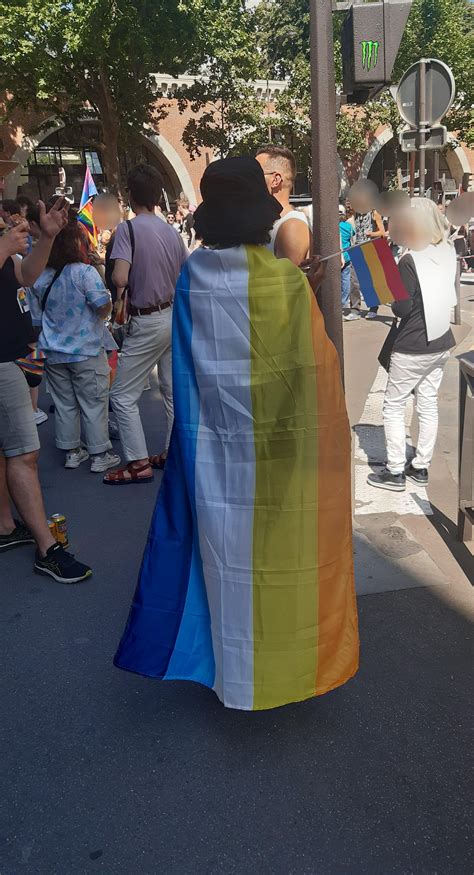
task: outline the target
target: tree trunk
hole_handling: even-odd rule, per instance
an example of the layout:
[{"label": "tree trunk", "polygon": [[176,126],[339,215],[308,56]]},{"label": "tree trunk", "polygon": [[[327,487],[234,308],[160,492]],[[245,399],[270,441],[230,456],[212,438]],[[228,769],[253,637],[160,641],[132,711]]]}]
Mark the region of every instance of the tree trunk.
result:
[{"label": "tree trunk", "polygon": [[102,129],[103,148],[102,155],[103,168],[108,190],[120,196],[119,134],[120,130],[119,115],[116,108],[107,71],[100,67],[99,77],[95,83],[94,92],[94,101],[98,107]]},{"label": "tree trunk", "polygon": [[107,189],[117,195],[121,194],[120,189],[121,187],[119,157],[118,151],[119,143],[118,128],[114,129],[103,123],[103,149],[102,158],[103,168],[106,180]]}]

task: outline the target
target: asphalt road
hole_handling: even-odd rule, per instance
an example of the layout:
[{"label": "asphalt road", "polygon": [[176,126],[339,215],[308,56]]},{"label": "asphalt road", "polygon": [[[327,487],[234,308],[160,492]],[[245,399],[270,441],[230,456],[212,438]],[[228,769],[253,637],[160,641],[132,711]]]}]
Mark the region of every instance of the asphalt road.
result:
[{"label": "asphalt road", "polygon": [[[76,875],[98,872],[114,875],[248,875],[341,875],[345,873],[426,873],[442,875],[472,873],[472,819],[469,812],[469,665],[473,647],[467,620],[432,588],[420,588],[359,598],[362,650],[359,676],[336,692],[306,703],[260,714],[226,711],[211,692],[192,684],[155,682],[116,670],[111,661],[127,615],[158,485],[114,489],[102,486],[100,477],[86,470],[63,471],[60,452],[53,448],[53,422],[42,425],[42,478],[48,513],[66,512],[74,551],[95,568],[92,581],[69,589],[32,573],[32,549],[26,548],[1,556],[1,610],[0,614],[1,708],[0,875]],[[153,392],[144,397],[143,408],[152,451],[160,451],[164,422]]]}]

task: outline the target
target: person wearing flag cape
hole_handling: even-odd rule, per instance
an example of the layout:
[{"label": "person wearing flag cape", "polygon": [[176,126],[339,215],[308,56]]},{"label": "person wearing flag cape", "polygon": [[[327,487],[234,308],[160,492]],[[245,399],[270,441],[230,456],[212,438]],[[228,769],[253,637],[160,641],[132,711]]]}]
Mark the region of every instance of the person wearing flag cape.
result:
[{"label": "person wearing flag cape", "polygon": [[[153,678],[194,681],[213,689],[226,707],[247,710],[268,709],[320,695],[345,683],[358,669],[358,630],[352,554],[350,450],[351,439],[336,351],[328,338],[313,291],[304,273],[288,259],[278,259],[265,247],[281,206],[268,192],[261,166],[251,157],[221,159],[209,165],[200,184],[203,201],[195,213],[195,229],[203,245],[191,255],[178,278],[173,313],[173,373],[175,420],[169,453],[127,624],[114,660],[116,666]],[[310,266],[309,279],[316,287],[322,274],[317,260]]]}]

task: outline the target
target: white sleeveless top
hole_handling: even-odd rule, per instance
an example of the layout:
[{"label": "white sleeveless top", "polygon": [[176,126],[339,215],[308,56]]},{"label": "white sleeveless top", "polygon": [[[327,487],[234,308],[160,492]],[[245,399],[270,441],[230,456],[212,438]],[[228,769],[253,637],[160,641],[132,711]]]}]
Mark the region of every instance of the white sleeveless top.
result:
[{"label": "white sleeveless top", "polygon": [[438,338],[448,331],[450,324],[451,309],[456,305],[457,300],[455,284],[456,270],[456,254],[454,246],[446,242],[435,245],[430,245],[422,251],[407,250],[413,259],[421,289],[427,333],[427,338],[429,342]]},{"label": "white sleeveless top", "polygon": [[308,220],[304,213],[298,210],[291,210],[286,214],[275,222],[270,233],[271,238],[269,243],[265,245],[274,255],[275,249],[276,237],[281,226],[290,219],[295,219],[303,221],[309,229]]}]

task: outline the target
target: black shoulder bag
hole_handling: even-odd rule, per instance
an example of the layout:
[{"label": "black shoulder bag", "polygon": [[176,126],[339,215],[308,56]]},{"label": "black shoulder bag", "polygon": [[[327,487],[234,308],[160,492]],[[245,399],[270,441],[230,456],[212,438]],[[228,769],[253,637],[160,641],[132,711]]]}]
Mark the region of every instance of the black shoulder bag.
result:
[{"label": "black shoulder bag", "polygon": [[47,301],[53,285],[59,277],[62,272],[63,268],[63,267],[57,269],[50,284],[48,286],[42,298],[41,305],[42,312],[44,313],[45,311]]},{"label": "black shoulder bag", "polygon": [[389,373],[391,358],[395,342],[399,331],[398,320],[396,317],[393,321],[389,331],[378,356],[378,360],[381,366]]}]

